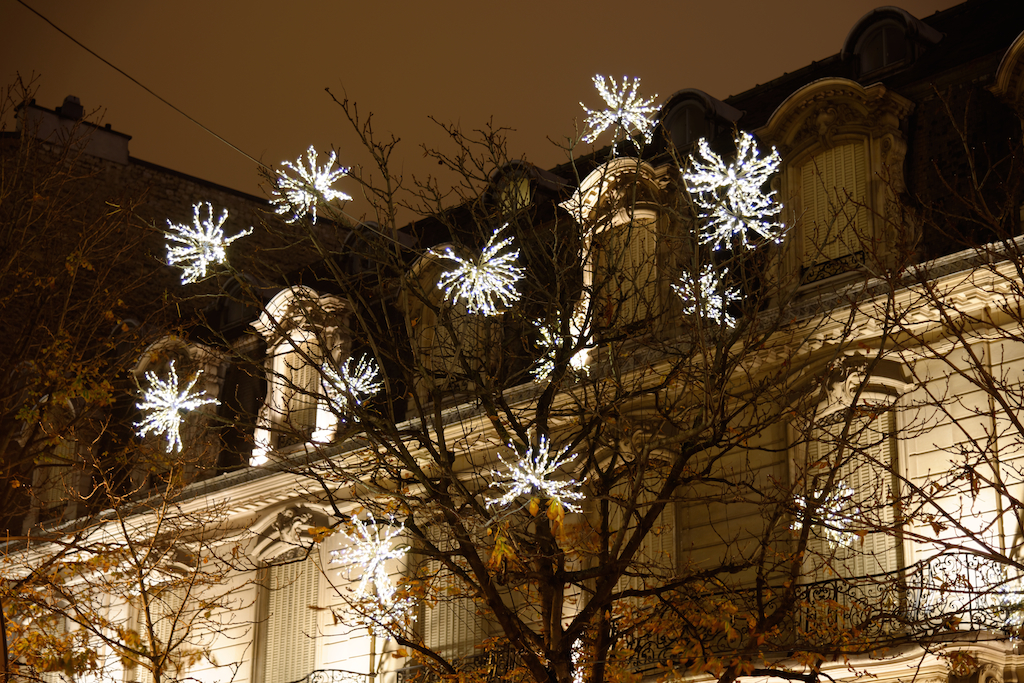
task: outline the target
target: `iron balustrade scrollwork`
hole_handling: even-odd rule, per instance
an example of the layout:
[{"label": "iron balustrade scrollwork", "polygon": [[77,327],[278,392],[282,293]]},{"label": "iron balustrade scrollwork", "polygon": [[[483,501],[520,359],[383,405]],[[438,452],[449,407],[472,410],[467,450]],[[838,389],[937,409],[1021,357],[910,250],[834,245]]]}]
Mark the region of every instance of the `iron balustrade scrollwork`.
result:
[{"label": "iron balustrade scrollwork", "polygon": [[[866,643],[927,638],[967,630],[1009,631],[1020,626],[1024,617],[1024,587],[1019,578],[1009,576],[1002,566],[971,553],[943,554],[899,570],[867,576],[837,578],[798,585],[787,599],[792,600],[792,616],[779,638],[813,640],[818,633],[832,639],[835,628],[848,628]],[[650,672],[669,657],[679,638],[673,633],[641,627],[620,630],[613,624],[612,634],[618,648],[628,651],[630,666],[636,672]],[[487,681],[503,681],[522,662],[510,648],[498,648],[483,654],[457,659],[454,666],[460,671],[483,671]],[[766,616],[779,609],[785,593],[778,586],[759,593],[750,588],[708,595],[711,600],[727,600],[741,613],[757,614],[758,606]],[[397,683],[434,683],[442,678],[430,667],[418,665],[398,670]],[[723,632],[702,643],[708,652],[735,651],[736,639]],[[359,683],[354,681],[312,680],[308,683]],[[773,644],[781,648],[794,643],[784,640]]]},{"label": "iron balustrade scrollwork", "polygon": [[[452,663],[459,672],[483,672],[487,681],[507,681],[512,670],[521,665],[519,658],[510,647],[490,648],[486,653],[459,658]],[[441,676],[433,668],[423,665],[414,665],[397,670],[397,683],[434,683],[441,680]]]},{"label": "iron balustrade scrollwork", "polygon": [[807,283],[812,283],[857,269],[864,265],[866,261],[866,255],[864,251],[858,251],[847,255],[816,263],[805,267],[803,281]]},{"label": "iron balustrade scrollwork", "polygon": [[[1009,576],[1001,565],[971,553],[942,554],[895,571],[860,577],[841,577],[798,585],[792,597],[792,616],[780,638],[813,640],[818,633],[830,638],[835,634],[823,633],[826,629],[847,628],[866,643],[880,643],[886,640],[920,639],[969,630],[1008,632],[1020,628],[1024,620],[1024,585],[1018,577]],[[629,651],[632,668],[640,672],[652,670],[670,656],[672,647],[678,639],[671,634],[643,628],[620,631],[613,627],[613,634],[621,648]],[[760,603],[763,614],[770,615],[780,607],[783,593],[780,589],[769,589],[758,594],[752,589],[739,589],[733,592],[710,595],[709,599],[728,600],[741,613],[756,614]],[[726,652],[736,649],[735,637],[721,632],[702,644],[710,652]],[[775,644],[781,647],[793,644],[783,640]]]},{"label": "iron balustrade scrollwork", "polygon": [[373,676],[368,674],[345,670],[333,669],[321,669],[312,671],[302,678],[289,683],[371,683]]}]

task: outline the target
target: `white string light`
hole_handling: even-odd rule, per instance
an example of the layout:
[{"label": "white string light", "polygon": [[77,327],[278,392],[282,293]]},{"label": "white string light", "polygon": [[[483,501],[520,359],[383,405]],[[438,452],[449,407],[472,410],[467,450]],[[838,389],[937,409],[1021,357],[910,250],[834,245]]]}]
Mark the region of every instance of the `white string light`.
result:
[{"label": "white string light", "polygon": [[[857,535],[849,530],[849,520],[859,512],[859,506],[853,503],[855,491],[840,480],[831,491],[822,500],[823,490],[814,491],[814,499],[819,500],[817,518],[813,523],[821,528],[821,534],[833,550],[841,545],[851,547]],[[796,496],[795,501],[798,512],[798,519],[790,526],[794,530],[800,530],[804,513],[807,507],[807,500],[802,496]]]},{"label": "white string light", "polygon": [[367,600],[359,606],[364,610],[364,620],[372,627],[379,627],[394,620],[401,621],[413,614],[414,601],[407,597],[399,597],[397,588],[391,579],[387,563],[403,560],[409,549],[407,544],[396,544],[394,540],[404,533],[404,525],[389,516],[385,524],[379,523],[369,512],[365,521],[353,515],[350,520],[351,534],[341,530],[340,535],[349,544],[346,548],[332,552],[332,563],[344,565],[349,579],[353,581],[355,575],[359,575],[359,582],[354,590],[357,598]]},{"label": "white string light", "polygon": [[302,164],[301,156],[294,164],[286,161],[281,164],[294,172],[298,175],[294,179],[284,171],[277,170],[276,188],[272,191],[275,196],[271,201],[276,205],[275,211],[280,215],[293,213],[288,222],[294,222],[307,213],[311,216],[311,220],[315,225],[317,218],[316,207],[318,203],[334,200],[350,201],[352,197],[331,187],[338,179],[349,172],[349,167],[341,167],[331,170],[336,161],[336,153],[332,151],[327,163],[321,168],[317,168],[317,153],[312,145],[307,150],[308,171]]},{"label": "white string light", "polygon": [[[214,222],[212,205],[208,202],[201,202],[193,205],[194,217],[194,225],[175,224],[168,220],[169,231],[164,231],[167,239],[178,244],[168,244],[168,265],[181,267],[183,271],[181,277],[182,284],[189,284],[206,277],[210,265],[223,263],[226,259],[225,247],[234,241],[252,233],[252,227],[226,240],[221,228],[228,216],[228,212],[225,208],[218,219]],[[201,207],[205,204],[206,210],[206,219],[201,218]]]},{"label": "white string light", "polygon": [[[505,472],[490,471],[494,479],[490,486],[505,489],[504,495],[487,501],[487,506],[507,506],[522,496],[529,497],[538,497],[559,501],[568,512],[581,512],[581,508],[573,502],[585,499],[584,494],[579,490],[580,484],[572,479],[555,480],[548,478],[565,465],[571,462],[576,456],[563,457],[569,451],[568,447],[557,453],[550,452],[548,438],[541,437],[537,448],[530,447],[521,458],[512,462],[506,462],[499,454],[498,458],[506,468]],[[510,443],[509,448],[514,448]]]},{"label": "white string light", "polygon": [[[540,338],[538,344],[544,353],[531,369],[531,373],[537,382],[546,382],[554,370],[554,359],[561,340],[559,332],[562,324],[557,319],[552,326],[541,320],[536,320],[531,322],[536,329]],[[573,354],[570,360],[570,368],[578,375],[584,375],[589,371],[588,364],[587,351],[584,349]],[[582,315],[577,313],[570,322],[570,339],[574,340],[579,339],[582,332]]]},{"label": "white string light", "polygon": [[372,396],[380,390],[382,384],[379,380],[379,368],[371,356],[365,355],[353,364],[354,359],[350,357],[336,370],[327,362],[322,367],[325,393],[329,402],[340,412],[348,412],[352,407],[360,405],[365,398]]},{"label": "white string light", "polygon": [[449,300],[461,299],[465,302],[468,312],[472,314],[494,315],[518,301],[519,297],[515,285],[523,275],[523,268],[514,264],[520,254],[518,249],[508,251],[512,246],[514,238],[510,236],[496,243],[495,241],[502,230],[507,227],[507,223],[495,230],[485,245],[480,257],[474,260],[464,260],[447,247],[441,255],[431,250],[431,254],[458,263],[458,268],[442,273],[438,286],[444,290],[445,298]]},{"label": "white string light", "polygon": [[219,404],[215,398],[205,398],[205,392],[192,393],[192,389],[199,378],[201,371],[180,392],[178,388],[179,378],[171,361],[168,379],[162,380],[153,372],[147,372],[145,376],[149,385],[137,407],[142,413],[149,413],[142,422],[134,424],[141,439],[150,433],[166,435],[167,441],[166,452],[180,451],[182,446],[179,430],[184,414],[207,404]]},{"label": "white string light", "polygon": [[715,250],[733,245],[738,240],[743,247],[750,248],[754,246],[748,239],[748,232],[754,232],[765,240],[777,243],[781,241],[783,226],[777,220],[781,206],[774,201],[775,191],[763,192],[762,188],[777,171],[782,160],[774,147],[770,156],[759,158],[754,137],[748,133],[741,133],[736,140],[737,156],[735,162],[728,164],[718,155],[713,152],[705,139],[698,140],[698,151],[690,159],[690,170],[683,172],[684,181],[696,204],[703,212],[699,217],[706,220],[701,227],[700,239],[702,243],[712,245]]},{"label": "white string light", "polygon": [[652,141],[655,121],[652,117],[659,109],[653,104],[658,95],[645,99],[640,97],[639,87],[640,79],[635,77],[631,82],[627,77],[623,77],[621,86],[611,77],[596,75],[592,81],[609,108],[601,111],[591,110],[580,102],[587,114],[585,122],[590,131],[581,138],[587,143],[593,143],[601,133],[610,128],[617,132],[622,131],[627,137],[634,130],[643,135],[644,140],[648,145]]},{"label": "white string light", "polygon": [[720,275],[713,266],[705,264],[696,282],[689,273],[684,273],[680,278],[679,284],[671,284],[671,288],[679,295],[683,302],[683,315],[699,315],[704,318],[713,320],[726,327],[733,327],[736,322],[727,309],[728,305],[741,300],[739,292],[733,288],[723,288],[723,281],[728,272],[724,267]]}]

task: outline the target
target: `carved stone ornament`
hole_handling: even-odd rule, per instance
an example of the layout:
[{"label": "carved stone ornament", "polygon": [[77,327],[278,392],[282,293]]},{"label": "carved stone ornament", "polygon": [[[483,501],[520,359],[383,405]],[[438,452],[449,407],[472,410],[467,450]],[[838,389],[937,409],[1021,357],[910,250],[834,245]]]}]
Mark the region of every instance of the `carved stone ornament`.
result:
[{"label": "carved stone ornament", "polygon": [[813,82],[789,96],[774,112],[765,127],[756,132],[758,136],[765,144],[774,144],[784,157],[800,153],[805,149],[815,146],[833,147],[836,137],[847,134],[878,137],[885,135],[901,136],[899,125],[911,112],[914,106],[912,102],[879,84],[872,85],[866,88],[851,80],[839,78],[827,78]]},{"label": "carved stone ornament", "polygon": [[[626,203],[635,200],[640,203],[656,201],[660,190],[655,171],[648,163],[635,158],[624,157],[615,159],[597,168],[584,179],[575,193],[567,200],[559,204],[582,226],[593,220],[596,214],[610,214],[624,207]],[[634,187],[638,190],[634,196]]]},{"label": "carved stone ornament", "polygon": [[1020,113],[1024,114],[1024,31],[1017,37],[1005,53],[995,73],[994,83],[989,87],[990,91],[1002,100],[1014,108]]}]

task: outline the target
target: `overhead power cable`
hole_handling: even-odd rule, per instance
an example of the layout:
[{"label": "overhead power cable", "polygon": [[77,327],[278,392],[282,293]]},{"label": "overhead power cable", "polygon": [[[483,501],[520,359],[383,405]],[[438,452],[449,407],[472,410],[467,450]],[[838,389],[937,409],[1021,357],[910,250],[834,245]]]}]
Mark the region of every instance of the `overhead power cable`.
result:
[{"label": "overhead power cable", "polygon": [[22,0],[17,0],[17,2],[33,13],[71,41],[113,69],[193,123],[217,139],[255,163],[262,168],[270,170],[268,165],[252,156],[200,122],[109,61],[85,45],[58,26],[52,21]]}]

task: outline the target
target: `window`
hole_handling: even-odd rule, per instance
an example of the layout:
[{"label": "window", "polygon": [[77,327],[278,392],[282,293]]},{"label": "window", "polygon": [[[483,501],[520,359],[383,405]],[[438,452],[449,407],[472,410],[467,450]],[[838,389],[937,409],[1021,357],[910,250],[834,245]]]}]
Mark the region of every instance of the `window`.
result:
[{"label": "window", "polygon": [[684,149],[695,143],[699,139],[709,137],[711,131],[704,108],[695,101],[690,101],[675,107],[663,121],[662,125],[669,131],[671,140],[676,149]]},{"label": "window", "polygon": [[315,546],[307,557],[295,561],[272,564],[263,571],[260,609],[261,613],[259,647],[263,683],[286,683],[304,678],[316,668],[316,639],[319,635],[318,612],[321,573],[318,550]]},{"label": "window", "polygon": [[[426,647],[451,660],[474,656],[483,652],[477,648],[488,635],[487,622],[479,612],[478,606],[468,587],[439,559],[429,558],[423,562],[419,573],[427,583],[427,594],[433,599],[423,601],[419,621]],[[432,542],[442,553],[456,549],[454,541],[442,537],[442,529],[435,527]]]},{"label": "window", "polygon": [[[446,265],[444,261],[429,255],[415,264],[400,303],[408,320],[417,359],[416,392],[422,402],[428,404],[443,403],[464,398],[474,388],[473,375],[488,362],[490,352],[490,337],[494,323],[483,315],[469,313],[464,303],[447,299],[437,282]],[[442,253],[444,246],[434,247],[435,252]]]},{"label": "window", "polygon": [[307,287],[292,287],[281,292],[268,303],[264,312],[253,325],[263,337],[267,346],[265,366],[267,381],[267,397],[259,413],[251,464],[263,463],[269,450],[312,441],[328,441],[333,437],[338,421],[323,398],[322,364],[335,361],[347,351],[347,339],[342,335],[345,308],[342,301],[330,295],[321,295]]},{"label": "window", "polygon": [[867,191],[869,176],[865,141],[859,140],[841,144],[816,154],[801,166],[800,173],[800,187],[803,204],[803,268],[810,270],[806,279],[813,281],[846,270],[864,259],[862,239],[870,237],[870,217]]},{"label": "window", "polygon": [[[148,652],[155,655],[144,659],[136,665],[134,680],[140,683],[152,683],[154,679],[153,670],[159,667],[163,679],[173,679],[184,668],[182,660],[186,659],[195,646],[189,642],[189,625],[193,616],[188,613],[186,599],[189,590],[183,586],[151,588],[147,593],[149,607],[148,615],[139,598],[135,599],[139,635]],[[165,658],[156,653],[167,653]]]},{"label": "window", "polygon": [[857,50],[861,76],[904,62],[908,57],[908,45],[903,25],[893,21],[885,21],[878,24],[867,31],[862,38]]},{"label": "window", "polygon": [[594,240],[595,262],[593,290],[596,301],[596,319],[600,328],[623,331],[652,318],[659,312],[657,253],[657,220],[654,214],[641,215],[638,211],[630,218],[620,221],[613,220],[611,226],[598,233]]},{"label": "window", "polygon": [[807,448],[804,500],[814,497],[820,501],[808,549],[815,580],[858,579],[895,571],[903,566],[902,549],[891,532],[899,522],[896,507],[898,497],[897,460],[893,411],[884,409],[878,414],[868,407],[856,410],[841,410],[814,431]]},{"label": "window", "polygon": [[782,274],[796,286],[867,268],[886,268],[893,262],[899,244],[913,240],[905,234],[912,228],[896,197],[905,189],[903,169],[908,144],[901,128],[913,109],[913,103],[879,83],[866,87],[846,78],[824,78],[812,82],[790,96],[773,113],[766,126],[756,131],[763,144],[776,146],[783,159],[783,171],[778,177],[778,195],[783,208],[783,219],[789,229],[779,263]]}]

